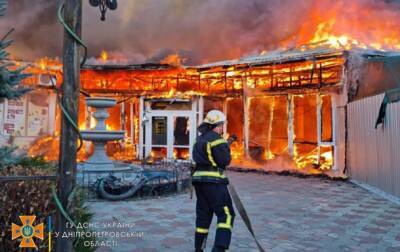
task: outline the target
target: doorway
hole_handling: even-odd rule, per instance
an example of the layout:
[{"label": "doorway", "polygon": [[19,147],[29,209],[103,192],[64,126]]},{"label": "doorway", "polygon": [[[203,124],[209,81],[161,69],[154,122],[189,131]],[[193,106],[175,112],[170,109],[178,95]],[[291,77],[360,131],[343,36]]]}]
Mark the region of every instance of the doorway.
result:
[{"label": "doorway", "polygon": [[143,126],[144,132],[144,156],[156,159],[161,159],[165,158],[172,159],[183,159],[187,160],[191,159],[191,154],[196,135],[196,112],[192,108],[192,101],[147,101],[146,108],[144,115],[145,119]]}]

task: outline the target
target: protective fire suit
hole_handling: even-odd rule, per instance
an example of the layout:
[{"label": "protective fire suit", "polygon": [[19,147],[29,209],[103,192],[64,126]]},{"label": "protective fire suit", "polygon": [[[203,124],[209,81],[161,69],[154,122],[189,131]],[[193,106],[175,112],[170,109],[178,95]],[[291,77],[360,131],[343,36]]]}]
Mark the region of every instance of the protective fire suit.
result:
[{"label": "protective fire suit", "polygon": [[207,237],[214,212],[217,217],[217,227],[215,241],[213,251],[224,251],[229,248],[231,237],[231,231],[235,215],[227,185],[229,183],[228,179],[224,174],[225,167],[230,164],[231,158],[230,149],[228,143],[219,134],[209,129],[198,137],[194,146],[192,155],[193,159],[196,164],[196,168],[192,178],[192,182],[195,188],[197,200],[196,207],[196,220],[195,247],[196,251],[202,251],[205,247]]}]

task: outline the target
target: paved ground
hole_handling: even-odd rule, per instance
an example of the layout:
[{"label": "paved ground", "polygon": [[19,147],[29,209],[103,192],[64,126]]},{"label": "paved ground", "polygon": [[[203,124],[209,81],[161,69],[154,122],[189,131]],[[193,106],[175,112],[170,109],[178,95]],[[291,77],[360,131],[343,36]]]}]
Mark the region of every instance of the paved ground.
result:
[{"label": "paved ground", "polygon": [[[316,178],[299,178],[290,176],[264,175],[249,173],[239,173],[231,172],[230,177],[246,206],[259,239],[267,251],[372,251],[400,251],[400,207],[386,200],[348,182],[339,182]],[[142,237],[113,239],[117,246],[113,247],[102,247],[97,251],[135,251],[139,252],[158,251],[184,252],[193,251],[194,217],[195,199],[190,200],[188,194],[148,200],[124,202],[99,202],[91,203],[90,207],[95,213],[95,222],[111,223],[115,222],[128,223],[132,225],[124,229],[118,228],[108,228],[107,230],[135,232]],[[238,252],[257,251],[254,243],[240,218],[236,218],[233,233],[233,240],[229,251]],[[210,235],[207,246],[209,252],[212,246],[214,234],[214,230]],[[215,217],[211,229],[215,230]],[[106,230],[100,227],[100,231]]]}]

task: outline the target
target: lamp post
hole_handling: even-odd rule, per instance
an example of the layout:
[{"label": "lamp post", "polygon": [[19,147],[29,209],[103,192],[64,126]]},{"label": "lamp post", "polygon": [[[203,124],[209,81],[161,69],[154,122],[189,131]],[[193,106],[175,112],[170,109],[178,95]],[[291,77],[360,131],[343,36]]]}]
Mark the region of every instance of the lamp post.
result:
[{"label": "lamp post", "polygon": [[117,0],[89,0],[89,3],[94,7],[99,7],[101,14],[101,18],[99,18],[103,21],[105,21],[105,16],[107,9],[114,10],[117,8]]},{"label": "lamp post", "polygon": [[[62,97],[62,105],[65,109],[70,119],[77,125],[78,117],[78,107],[80,88],[80,58],[79,44],[76,38],[69,33],[66,28],[64,31],[63,52],[63,74]],[[68,203],[68,198],[75,185],[77,149],[77,143],[78,135],[73,126],[67,119],[63,113],[61,124],[59,173],[58,188],[58,196],[64,208],[66,208]],[[65,24],[72,33],[81,38],[82,14],[82,0],[68,0],[64,2],[64,10],[63,17]],[[59,233],[57,238],[55,251],[60,252],[68,252],[73,251],[73,245],[70,238],[65,237],[64,233],[67,232],[67,219],[57,210],[55,231]],[[117,0],[88,0],[92,6],[99,6],[102,15],[101,20],[105,21],[105,15],[107,8],[114,10],[117,8]]]}]

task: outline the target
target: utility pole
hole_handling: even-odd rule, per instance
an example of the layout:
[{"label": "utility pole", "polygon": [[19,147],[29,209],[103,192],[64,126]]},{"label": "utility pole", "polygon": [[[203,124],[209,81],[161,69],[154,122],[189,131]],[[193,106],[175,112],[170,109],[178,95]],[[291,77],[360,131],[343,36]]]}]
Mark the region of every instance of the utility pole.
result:
[{"label": "utility pole", "polygon": [[[73,121],[77,124],[78,116],[78,106],[80,87],[80,61],[79,44],[68,32],[64,30],[63,53],[63,74],[62,97],[62,104]],[[68,201],[68,197],[74,187],[75,183],[77,148],[77,143],[78,135],[74,128],[67,120],[63,113],[61,125],[60,152],[59,163],[58,196],[64,208],[66,208]],[[82,0],[66,0],[64,3],[64,20],[67,25],[77,36],[81,37],[82,9]],[[56,218],[56,232],[60,232],[56,242],[56,246],[55,251],[60,252],[68,252],[73,251],[73,238],[62,238],[63,233],[67,231],[66,226],[67,221],[58,210]]]}]

